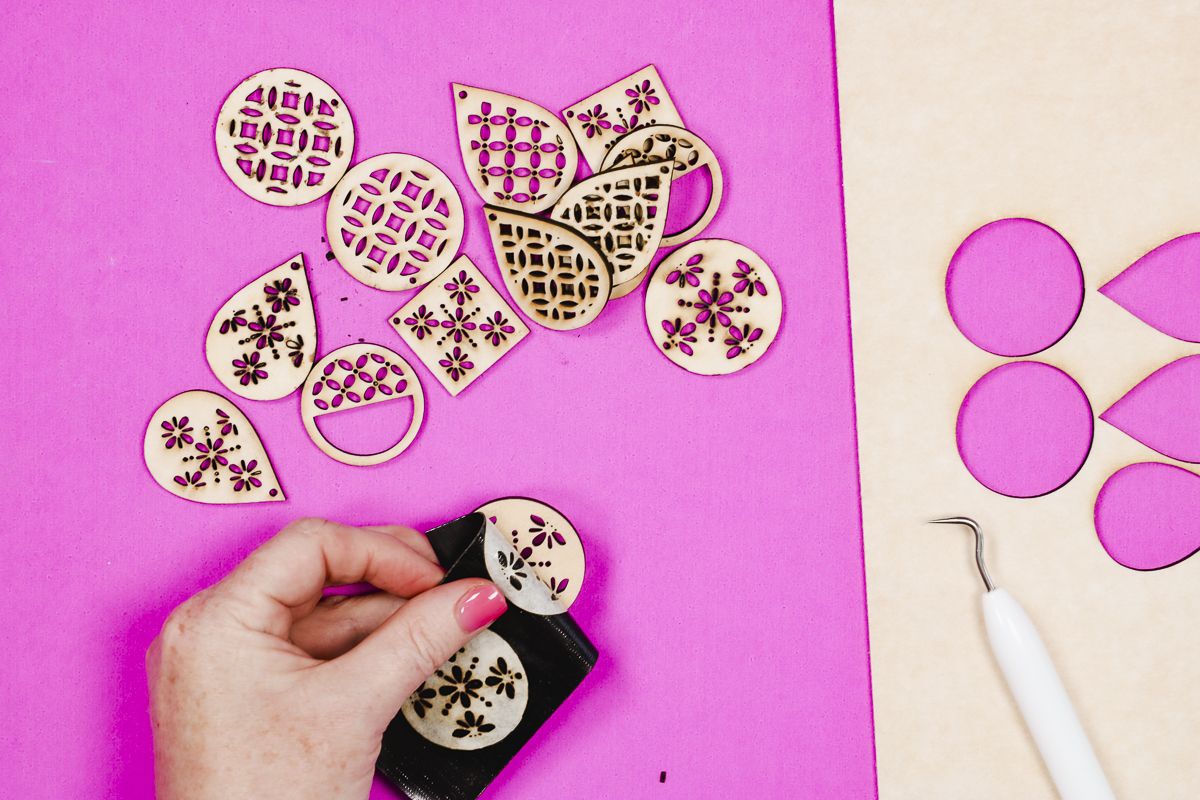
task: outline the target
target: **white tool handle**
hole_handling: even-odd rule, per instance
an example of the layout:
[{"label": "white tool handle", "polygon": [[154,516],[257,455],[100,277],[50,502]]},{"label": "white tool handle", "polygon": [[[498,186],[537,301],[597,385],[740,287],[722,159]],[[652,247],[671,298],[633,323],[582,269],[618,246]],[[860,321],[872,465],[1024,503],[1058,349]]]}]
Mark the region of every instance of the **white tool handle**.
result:
[{"label": "white tool handle", "polygon": [[1002,588],[997,588],[983,595],[983,608],[987,632],[995,655],[1062,800],[1114,800],[1114,796],[1040,636],[1028,616],[1012,596]]}]

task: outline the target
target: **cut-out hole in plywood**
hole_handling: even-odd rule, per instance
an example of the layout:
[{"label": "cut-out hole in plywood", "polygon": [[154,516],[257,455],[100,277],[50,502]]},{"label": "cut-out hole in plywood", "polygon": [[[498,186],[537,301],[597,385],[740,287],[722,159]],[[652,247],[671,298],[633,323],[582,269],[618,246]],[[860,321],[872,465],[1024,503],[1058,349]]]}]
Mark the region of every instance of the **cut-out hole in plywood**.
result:
[{"label": "cut-out hole in plywood", "polygon": [[593,172],[600,172],[606,154],[621,137],[630,132],[657,124],[686,127],[654,66],[650,65],[564,110],[563,114],[585,160]]},{"label": "cut-out hole in plywood", "polygon": [[[360,343],[339,348],[326,356],[313,368],[302,391],[301,412],[305,428],[316,445],[329,456],[346,464],[361,466],[383,463],[401,454],[415,439],[424,418],[424,394],[416,374],[403,358],[387,348],[372,343]],[[409,427],[391,448],[372,454],[358,454],[347,452],[328,440],[315,422],[321,416],[397,399],[412,397],[413,410]]]},{"label": "cut-out hole in plywood", "polygon": [[368,286],[389,291],[410,289],[425,283],[442,271],[454,258],[462,241],[465,225],[462,202],[453,184],[442,171],[428,161],[412,155],[391,153],[373,157],[355,166],[341,181],[331,196],[326,217],[328,242],[337,260],[349,274]]},{"label": "cut-out hole in plywood", "polygon": [[760,257],[745,246],[727,240],[711,239],[693,242],[673,252],[658,265],[650,280],[646,295],[646,320],[652,339],[665,356],[688,371],[703,375],[729,374],[749,366],[761,357],[774,340],[780,328],[783,307],[780,287],[772,271]]},{"label": "cut-out hole in plywood", "polygon": [[1200,233],[1192,233],[1172,239],[1148,253],[1100,288],[1100,292],[1152,327],[1174,338],[1190,342],[1200,342],[1200,270],[1196,266],[1200,256]]},{"label": "cut-out hole in plywood", "polygon": [[491,501],[475,510],[485,515],[511,544],[518,556],[529,565],[537,577],[552,593],[552,598],[559,601],[568,609],[578,597],[585,573],[585,554],[581,539],[571,522],[559,510],[539,501],[522,497],[509,497]]},{"label": "cut-out hole in plywood", "polygon": [[418,357],[451,395],[456,396],[493,365],[529,333],[529,328],[508,305],[467,256],[462,255],[391,317],[390,323]]},{"label": "cut-out hole in plywood", "polygon": [[284,495],[260,438],[244,414],[226,398],[208,391],[194,390],[176,395],[157,409],[151,417],[144,441],[144,456],[147,467],[158,484],[171,493],[189,500],[213,504],[234,504],[285,500]]},{"label": "cut-out hole in plywood", "polygon": [[312,367],[317,347],[317,331],[314,307],[303,254],[298,254],[239,290],[217,313],[207,333],[205,346],[206,358],[215,375],[227,388],[241,396],[255,400],[275,400],[289,395],[302,385]]},{"label": "cut-out hole in plywood", "polygon": [[572,186],[578,165],[578,149],[567,127],[550,112],[534,103],[509,95],[454,83],[453,88],[459,143],[467,175],[486,204],[533,213],[549,208]]},{"label": "cut-out hole in plywood", "polygon": [[277,206],[294,206],[311,202],[331,191],[350,165],[355,143],[354,125],[347,106],[333,88],[316,76],[296,69],[279,68],[257,73],[245,79],[227,97],[219,113],[215,133],[219,161],[227,176],[244,192],[258,201]]},{"label": "cut-out hole in plywood", "polygon": [[512,298],[526,315],[542,326],[556,330],[572,330],[584,326],[597,318],[607,303],[611,294],[613,269],[601,253],[577,231],[554,221],[486,205],[485,212],[498,265]]},{"label": "cut-out hole in plywood", "polygon": [[1179,359],[1159,369],[1144,379],[1102,414],[1100,418],[1150,448],[1168,457],[1191,463],[1200,463],[1200,354]]},{"label": "cut-out hole in plywood", "polygon": [[650,263],[661,242],[671,190],[671,161],[616,169],[585,179],[571,188],[555,206],[550,217],[576,229],[605,254],[614,269],[611,299],[623,297],[638,287],[644,278]]},{"label": "cut-out hole in plywood", "polygon": [[608,151],[602,164],[601,172],[627,166],[672,161],[674,168],[671,179],[678,180],[690,172],[708,166],[711,182],[711,195],[700,218],[683,230],[673,233],[664,233],[661,246],[670,247],[683,243],[701,234],[717,213],[723,194],[723,180],[720,166],[715,154],[706,142],[692,132],[673,125],[657,125],[644,128],[628,135]]},{"label": "cut-out hole in plywood", "polygon": [[1059,489],[1077,474],[1090,452],[1093,434],[1093,418],[1090,404],[1082,389],[1068,374],[1057,368],[1037,361],[1019,361],[1002,365],[984,375],[971,388],[962,402],[957,421],[957,440],[960,457],[970,473],[983,485],[999,494],[1021,498],[1037,497]]},{"label": "cut-out hole in plywood", "polygon": [[1098,537],[1106,552],[1119,564],[1135,570],[1156,570],[1171,566],[1188,558],[1200,548],[1200,476],[1179,467],[1161,463],[1148,462],[1132,464],[1117,471],[1105,482],[1096,500],[1094,519]]},{"label": "cut-out hole in plywood", "polygon": [[1065,336],[1079,316],[1084,294],[1083,276],[1077,255],[1065,239],[1052,228],[1034,220],[1015,218],[995,221],[976,230],[965,239],[952,257],[946,276],[946,298],[952,318],[963,335],[979,348],[997,355],[1013,357],[1028,356],[1046,349]]}]

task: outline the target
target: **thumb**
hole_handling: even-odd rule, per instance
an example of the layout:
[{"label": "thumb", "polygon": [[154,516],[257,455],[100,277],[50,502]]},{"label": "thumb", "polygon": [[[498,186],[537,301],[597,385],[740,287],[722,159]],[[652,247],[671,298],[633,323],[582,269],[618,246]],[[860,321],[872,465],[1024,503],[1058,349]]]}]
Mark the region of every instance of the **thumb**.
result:
[{"label": "thumb", "polygon": [[378,716],[380,731],[389,723],[409,696],[456,652],[507,609],[507,604],[501,592],[491,583],[477,579],[464,579],[430,589],[409,600],[369,636],[347,653],[328,664],[339,687],[350,688],[361,699],[367,713]]}]

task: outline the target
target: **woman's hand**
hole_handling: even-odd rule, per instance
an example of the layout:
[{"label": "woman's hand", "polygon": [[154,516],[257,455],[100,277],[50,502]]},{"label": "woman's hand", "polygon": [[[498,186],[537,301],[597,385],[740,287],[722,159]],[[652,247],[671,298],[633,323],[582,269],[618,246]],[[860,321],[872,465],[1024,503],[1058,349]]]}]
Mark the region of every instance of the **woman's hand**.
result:
[{"label": "woman's hand", "polygon": [[[426,539],[414,530],[400,527],[353,528],[316,518],[295,521],[255,551],[225,579],[182,604],[169,617],[147,654],[157,793],[160,800],[187,798],[289,798],[367,798],[383,732],[408,696],[447,659],[507,608],[503,597],[491,583],[473,578],[439,586],[443,573]],[[366,581],[383,590],[375,594],[321,598],[323,587]]]}]

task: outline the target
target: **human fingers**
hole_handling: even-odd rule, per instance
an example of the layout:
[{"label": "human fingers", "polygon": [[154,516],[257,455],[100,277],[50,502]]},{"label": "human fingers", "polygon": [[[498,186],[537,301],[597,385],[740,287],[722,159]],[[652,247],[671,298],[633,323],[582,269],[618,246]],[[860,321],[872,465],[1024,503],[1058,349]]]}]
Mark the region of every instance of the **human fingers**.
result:
[{"label": "human fingers", "polygon": [[362,526],[367,530],[377,531],[397,538],[425,558],[435,564],[441,565],[433,549],[425,535],[409,527],[396,525],[382,525],[378,526]]},{"label": "human fingers", "polygon": [[506,610],[507,604],[502,594],[493,584],[477,579],[463,579],[431,589],[411,599],[357,646],[341,657],[323,666],[327,679],[336,683],[340,691],[354,691],[362,705],[364,713],[374,715],[380,732],[395,715],[407,697],[457,651]]},{"label": "human fingers", "polygon": [[311,517],[294,522],[251,554],[219,586],[221,593],[238,601],[232,606],[239,612],[239,622],[249,628],[286,638],[294,621],[303,617],[315,607],[325,586],[367,582],[395,596],[410,597],[431,588],[443,578],[443,571],[396,537],[378,531],[355,528]]},{"label": "human fingers", "polygon": [[407,601],[384,591],[354,596],[335,595],[323,598],[309,615],[292,624],[290,640],[314,658],[328,660],[340,656],[358,644],[377,628]]}]

